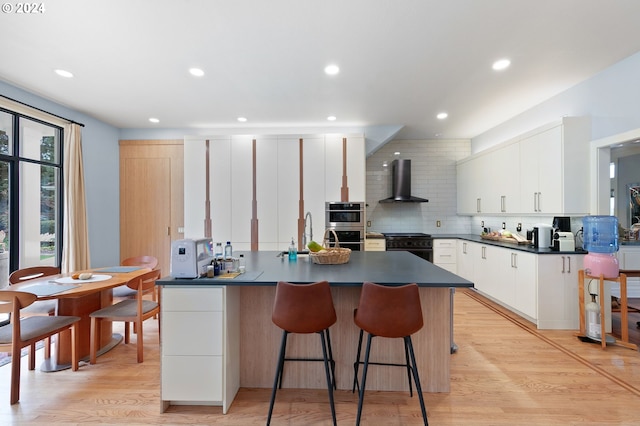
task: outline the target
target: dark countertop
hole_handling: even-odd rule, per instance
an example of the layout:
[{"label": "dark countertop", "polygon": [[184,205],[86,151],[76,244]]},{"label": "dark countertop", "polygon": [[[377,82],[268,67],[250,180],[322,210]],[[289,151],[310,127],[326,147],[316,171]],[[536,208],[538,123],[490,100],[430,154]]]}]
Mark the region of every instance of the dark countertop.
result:
[{"label": "dark countertop", "polygon": [[552,255],[565,255],[569,254],[582,255],[586,255],[587,251],[582,250],[572,251],[554,251],[549,248],[538,248],[531,245],[523,244],[505,243],[492,240],[482,239],[480,235],[466,234],[433,234],[432,239],[460,239],[495,246],[502,247],[534,254],[545,255],[547,254]]},{"label": "dark countertop", "polygon": [[232,279],[208,278],[186,279],[175,279],[167,276],[157,281],[157,285],[215,285],[248,286],[275,286],[280,280],[295,283],[309,283],[324,280],[329,281],[332,286],[361,286],[365,280],[385,285],[402,285],[415,282],[421,287],[473,287],[473,283],[408,252],[400,251],[353,251],[348,263],[340,265],[324,265],[314,264],[308,256],[299,256],[297,260],[291,262],[285,257],[278,257],[279,251],[236,252],[244,255],[246,262],[246,272]]}]

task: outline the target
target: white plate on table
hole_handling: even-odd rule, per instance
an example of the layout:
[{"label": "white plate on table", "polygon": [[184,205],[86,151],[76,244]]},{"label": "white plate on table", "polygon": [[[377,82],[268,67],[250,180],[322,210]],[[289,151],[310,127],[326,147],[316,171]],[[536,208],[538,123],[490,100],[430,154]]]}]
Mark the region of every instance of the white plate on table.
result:
[{"label": "white plate on table", "polygon": [[65,277],[59,278],[55,280],[56,283],[67,284],[78,284],[96,282],[107,280],[113,277],[110,275],[99,274],[95,274],[89,279],[84,280],[78,279],[74,279],[71,277]]}]

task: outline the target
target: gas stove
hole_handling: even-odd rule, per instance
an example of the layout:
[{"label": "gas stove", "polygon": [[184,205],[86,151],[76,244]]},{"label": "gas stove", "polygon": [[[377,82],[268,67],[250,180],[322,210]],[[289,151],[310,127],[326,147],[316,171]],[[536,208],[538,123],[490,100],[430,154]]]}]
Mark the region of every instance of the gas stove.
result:
[{"label": "gas stove", "polygon": [[422,233],[412,233],[404,232],[402,233],[384,233],[386,243],[385,244],[387,250],[404,250],[409,251],[428,250],[432,250],[432,239],[431,235]]}]

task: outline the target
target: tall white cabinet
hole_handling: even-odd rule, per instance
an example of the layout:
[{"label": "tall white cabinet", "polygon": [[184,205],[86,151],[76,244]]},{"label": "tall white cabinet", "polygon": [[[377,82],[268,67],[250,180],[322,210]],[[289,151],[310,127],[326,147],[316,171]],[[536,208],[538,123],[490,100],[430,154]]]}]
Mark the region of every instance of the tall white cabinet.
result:
[{"label": "tall white cabinet", "polygon": [[[297,241],[298,231],[298,222],[302,196],[304,212],[311,213],[315,237],[319,239],[324,229],[325,201],[340,201],[345,173],[342,159],[346,159],[346,184],[349,189],[349,200],[361,201],[365,199],[366,164],[364,136],[356,134],[342,135],[281,135],[209,137],[210,186],[209,191],[213,240],[222,242],[231,241],[236,250],[251,250],[253,208],[257,210],[258,250],[286,250],[293,236]],[[205,161],[207,155],[205,137],[186,137],[184,147],[185,220],[184,227],[185,238],[201,238],[204,234],[206,186]],[[253,200],[253,160],[254,138],[255,145],[256,201]],[[343,141],[346,137],[346,150]]]}]

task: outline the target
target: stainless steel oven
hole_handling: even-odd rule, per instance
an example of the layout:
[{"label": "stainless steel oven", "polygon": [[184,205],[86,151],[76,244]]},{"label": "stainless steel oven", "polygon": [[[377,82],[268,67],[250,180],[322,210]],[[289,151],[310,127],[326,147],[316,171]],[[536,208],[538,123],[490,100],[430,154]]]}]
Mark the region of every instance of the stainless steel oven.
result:
[{"label": "stainless steel oven", "polygon": [[[349,248],[355,251],[364,251],[365,225],[365,221],[364,202],[326,202],[325,207],[325,227],[329,229],[333,229],[336,233],[341,247]],[[334,235],[330,232],[329,237],[330,244],[332,247],[335,240]]]},{"label": "stainless steel oven", "polygon": [[364,211],[364,202],[326,202],[325,207],[325,226],[328,228],[351,227],[360,228],[364,229],[365,216]]}]

